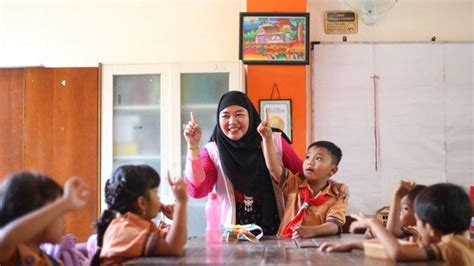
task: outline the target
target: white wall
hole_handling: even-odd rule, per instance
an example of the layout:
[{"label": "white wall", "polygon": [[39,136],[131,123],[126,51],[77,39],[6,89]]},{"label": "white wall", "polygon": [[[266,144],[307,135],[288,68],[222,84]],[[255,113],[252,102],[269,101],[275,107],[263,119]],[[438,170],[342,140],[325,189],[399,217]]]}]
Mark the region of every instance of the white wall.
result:
[{"label": "white wall", "polygon": [[[371,213],[384,206],[390,204],[391,196],[401,180],[413,180],[421,184],[429,185],[440,182],[451,182],[467,188],[474,184],[474,112],[473,76],[474,66],[474,43],[418,43],[348,44],[339,43],[315,45],[313,50],[315,61],[313,82],[315,140],[329,140],[335,142],[344,152],[338,172],[333,178],[348,185],[351,193],[349,211]],[[378,75],[375,89],[372,77]]]},{"label": "white wall", "polygon": [[[232,61],[238,59],[238,48],[239,12],[246,11],[246,0],[146,0],[136,1],[90,0],[0,0],[0,67],[34,65],[59,66],[96,66],[99,62],[108,63],[135,63],[189,61]],[[474,7],[473,0],[399,0],[393,9],[381,16],[375,26],[367,26],[359,19],[359,32],[354,35],[347,35],[349,41],[426,41],[435,36],[441,41],[474,41]],[[348,10],[343,0],[307,0],[307,9],[311,14],[311,41],[341,41],[343,35],[325,35],[323,22],[324,12],[328,10]]]},{"label": "white wall", "polygon": [[[346,34],[348,42],[356,41],[430,41],[432,36],[436,36],[437,40],[442,41],[474,41],[474,0],[398,0],[391,10],[378,17],[378,20],[374,26],[368,26],[363,23],[359,16],[359,29],[357,34]],[[324,33],[324,12],[330,10],[351,10],[342,0],[307,0],[308,12],[310,12],[311,20],[310,29],[311,33],[310,37],[312,41],[342,41],[342,34],[328,35]],[[353,3],[358,1],[351,0]]]},{"label": "white wall", "polygon": [[246,11],[246,0],[160,0],[150,1],[76,0],[28,0],[0,0],[0,67],[34,65],[57,66],[95,66],[99,63],[139,63],[189,61],[232,61],[238,59],[238,48],[239,12]]}]

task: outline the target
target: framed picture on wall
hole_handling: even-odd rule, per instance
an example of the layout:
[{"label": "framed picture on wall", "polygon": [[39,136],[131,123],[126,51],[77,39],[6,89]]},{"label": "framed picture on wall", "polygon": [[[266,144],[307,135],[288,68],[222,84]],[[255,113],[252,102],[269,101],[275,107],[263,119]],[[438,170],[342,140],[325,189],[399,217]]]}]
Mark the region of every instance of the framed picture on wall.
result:
[{"label": "framed picture on wall", "polygon": [[292,131],[291,108],[291,99],[281,99],[275,100],[271,99],[269,100],[259,100],[259,111],[262,121],[266,119],[265,118],[266,112],[268,112],[268,120],[271,127],[279,129],[285,133],[291,144],[292,140]]},{"label": "framed picture on wall", "polygon": [[246,64],[309,64],[309,13],[240,13],[240,28],[239,35],[240,39],[239,50],[239,58]]}]

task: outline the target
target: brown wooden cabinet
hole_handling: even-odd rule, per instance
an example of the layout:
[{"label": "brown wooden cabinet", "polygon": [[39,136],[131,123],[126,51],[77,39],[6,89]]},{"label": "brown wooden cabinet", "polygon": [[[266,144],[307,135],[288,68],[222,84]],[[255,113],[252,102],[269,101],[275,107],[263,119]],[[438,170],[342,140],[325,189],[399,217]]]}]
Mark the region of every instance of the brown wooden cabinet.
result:
[{"label": "brown wooden cabinet", "polygon": [[0,180],[8,173],[12,171],[17,171],[23,169],[23,127],[24,107],[23,103],[24,95],[24,69],[4,69],[0,71]]},{"label": "brown wooden cabinet", "polygon": [[97,219],[98,207],[98,186],[99,174],[98,170],[99,146],[99,107],[98,68],[26,68],[22,69],[0,69],[0,141],[0,174],[2,178],[7,174],[21,170],[39,171],[52,177],[62,185],[71,176],[79,176],[85,179],[91,191],[91,199],[85,208],[67,215],[66,222],[66,231],[77,236],[79,241],[85,241],[89,235],[93,233],[92,223]]}]

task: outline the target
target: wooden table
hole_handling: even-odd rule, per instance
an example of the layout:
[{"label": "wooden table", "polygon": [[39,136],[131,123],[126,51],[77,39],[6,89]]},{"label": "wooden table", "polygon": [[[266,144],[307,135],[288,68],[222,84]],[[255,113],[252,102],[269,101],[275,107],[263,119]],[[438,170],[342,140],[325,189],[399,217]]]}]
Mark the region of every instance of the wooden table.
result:
[{"label": "wooden table", "polygon": [[[370,258],[365,257],[362,250],[357,250],[346,253],[328,253],[318,251],[316,247],[321,243],[326,241],[337,242],[345,242],[355,240],[363,240],[363,235],[353,234],[344,234],[340,235],[300,240],[292,240],[290,239],[280,240],[273,237],[264,237],[257,243],[251,243],[247,241],[240,241],[234,244],[224,242],[222,246],[210,245],[206,245],[204,237],[190,237],[185,247],[185,254],[181,257],[146,257],[130,260],[124,265],[159,265],[182,264],[245,264],[249,265],[266,264],[273,265],[277,264],[282,265],[362,265],[395,265],[395,263],[390,261]],[[444,265],[443,263],[437,262],[425,262],[421,263],[397,263],[396,265]]]}]

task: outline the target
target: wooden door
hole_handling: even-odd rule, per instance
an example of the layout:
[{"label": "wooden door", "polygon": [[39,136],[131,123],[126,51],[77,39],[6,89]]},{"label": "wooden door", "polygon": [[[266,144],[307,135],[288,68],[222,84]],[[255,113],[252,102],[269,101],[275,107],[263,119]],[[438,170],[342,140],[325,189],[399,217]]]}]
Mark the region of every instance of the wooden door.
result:
[{"label": "wooden door", "polygon": [[52,177],[62,185],[71,176],[79,176],[85,179],[91,191],[91,199],[85,208],[67,215],[66,222],[66,231],[77,236],[79,241],[84,241],[93,233],[92,224],[97,217],[98,207],[98,157],[99,153],[98,106],[99,93],[98,86],[98,68],[30,68],[26,70],[25,93],[25,134],[24,163],[25,169],[40,171]]},{"label": "wooden door", "polygon": [[24,69],[18,69],[0,69],[0,154],[0,181],[6,175],[23,169],[23,120],[24,76]]}]

